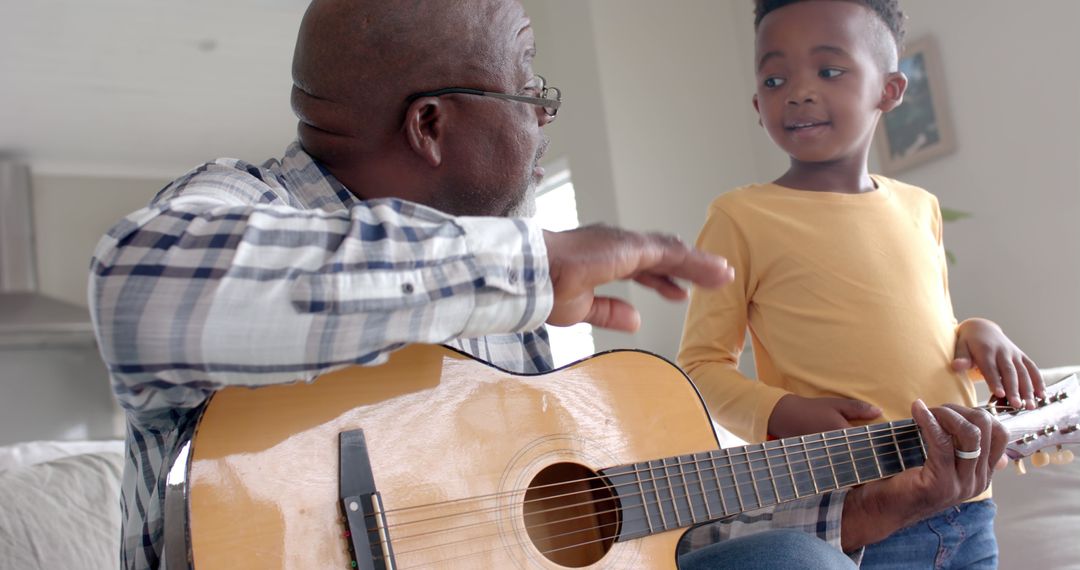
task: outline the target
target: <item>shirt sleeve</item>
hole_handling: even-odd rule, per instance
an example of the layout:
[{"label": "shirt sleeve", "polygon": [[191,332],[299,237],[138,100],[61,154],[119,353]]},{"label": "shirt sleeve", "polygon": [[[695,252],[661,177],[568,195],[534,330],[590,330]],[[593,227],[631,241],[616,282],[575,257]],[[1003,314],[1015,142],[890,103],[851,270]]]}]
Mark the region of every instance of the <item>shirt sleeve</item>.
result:
[{"label": "shirt sleeve", "polygon": [[746,240],[733,220],[715,205],[697,241],[697,248],[723,256],[735,270],[735,282],[724,287],[713,289],[693,288],[690,300],[677,362],[695,382],[712,416],[723,426],[742,439],[753,442],[766,441],[769,418],[775,405],[788,392],[747,378],[738,371],[738,363],[746,338],[748,317],[755,284],[751,259]]},{"label": "shirt sleeve", "polygon": [[[794,530],[814,535],[842,551],[841,536],[841,525],[844,501],[848,490],[842,489],[813,497],[784,503],[772,508],[748,512],[693,528],[689,531],[679,547],[680,555],[721,541],[773,530]],[[861,548],[847,554],[858,565],[861,561],[863,552]]]},{"label": "shirt sleeve", "polygon": [[153,417],[172,409],[196,407],[214,390],[229,385],[259,385],[311,379],[324,372],[349,364],[381,364],[392,350],[410,343],[439,343],[455,338],[535,330],[551,310],[552,294],[542,230],[528,220],[496,218],[454,218],[422,206],[397,200],[371,200],[337,212],[299,209],[279,204],[250,205],[227,194],[193,191],[158,202],[125,218],[99,242],[90,266],[89,301],[102,356],[110,369],[114,390],[121,404],[135,416]]}]

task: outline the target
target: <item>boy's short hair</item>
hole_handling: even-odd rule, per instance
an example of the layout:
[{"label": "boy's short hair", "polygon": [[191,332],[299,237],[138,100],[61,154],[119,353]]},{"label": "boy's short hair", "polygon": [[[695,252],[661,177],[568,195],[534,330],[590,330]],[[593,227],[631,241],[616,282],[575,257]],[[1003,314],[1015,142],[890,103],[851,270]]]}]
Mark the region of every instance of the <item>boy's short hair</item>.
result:
[{"label": "boy's short hair", "polygon": [[[846,0],[862,5],[876,13],[893,35],[898,52],[902,51],[903,42],[906,32],[904,25],[905,17],[899,5],[899,0]],[[754,24],[756,29],[767,14],[788,5],[808,0],[755,0],[755,20]]]}]

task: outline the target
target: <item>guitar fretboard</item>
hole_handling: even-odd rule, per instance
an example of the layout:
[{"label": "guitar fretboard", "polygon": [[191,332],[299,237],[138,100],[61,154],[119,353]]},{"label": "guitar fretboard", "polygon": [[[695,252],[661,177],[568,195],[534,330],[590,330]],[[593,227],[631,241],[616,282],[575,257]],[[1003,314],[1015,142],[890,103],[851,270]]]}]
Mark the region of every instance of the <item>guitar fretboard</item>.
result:
[{"label": "guitar fretboard", "polygon": [[602,472],[612,484],[621,504],[622,528],[618,540],[623,541],[705,522],[891,476],[925,463],[925,452],[921,438],[913,419],[834,431],[715,451],[659,459],[606,469]]}]

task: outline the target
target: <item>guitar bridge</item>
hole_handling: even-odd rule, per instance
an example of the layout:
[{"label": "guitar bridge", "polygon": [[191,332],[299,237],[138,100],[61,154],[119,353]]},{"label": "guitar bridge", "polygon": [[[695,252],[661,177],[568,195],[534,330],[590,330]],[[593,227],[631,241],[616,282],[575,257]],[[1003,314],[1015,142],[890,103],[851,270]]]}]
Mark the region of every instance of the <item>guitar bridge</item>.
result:
[{"label": "guitar bridge", "polygon": [[348,540],[349,552],[352,559],[352,567],[361,570],[395,570],[396,566],[381,498],[376,489],[363,431],[359,429],[339,433],[339,487],[340,505],[347,529],[345,535]]}]

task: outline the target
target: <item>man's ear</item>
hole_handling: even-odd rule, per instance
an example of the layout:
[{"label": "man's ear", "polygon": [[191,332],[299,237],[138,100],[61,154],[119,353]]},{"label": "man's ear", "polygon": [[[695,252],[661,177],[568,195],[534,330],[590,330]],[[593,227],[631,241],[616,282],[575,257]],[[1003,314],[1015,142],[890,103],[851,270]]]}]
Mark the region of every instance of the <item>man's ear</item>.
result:
[{"label": "man's ear", "polygon": [[883,113],[887,113],[900,105],[903,101],[903,97],[906,91],[908,83],[907,77],[901,71],[897,71],[887,74],[882,96],[882,98],[879,108]]},{"label": "man's ear", "polygon": [[756,93],[752,97],[752,103],[756,113],[758,114],[759,120],[758,119],[759,126],[763,127],[763,123],[761,118],[758,97]]},{"label": "man's ear", "polygon": [[446,115],[440,99],[436,97],[424,97],[412,102],[407,109],[403,128],[411,150],[433,167],[437,167],[441,165],[442,144]]}]

